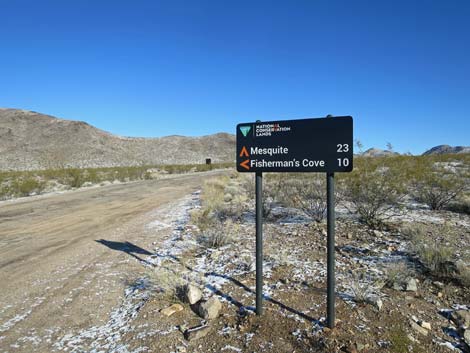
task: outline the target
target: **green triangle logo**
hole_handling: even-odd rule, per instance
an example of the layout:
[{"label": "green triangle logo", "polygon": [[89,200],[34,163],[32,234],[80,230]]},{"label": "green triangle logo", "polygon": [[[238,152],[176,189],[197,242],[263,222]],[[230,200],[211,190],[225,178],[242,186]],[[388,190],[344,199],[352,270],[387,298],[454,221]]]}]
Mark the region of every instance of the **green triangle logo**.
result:
[{"label": "green triangle logo", "polygon": [[242,133],[245,138],[251,129],[251,126],[240,126],[240,130]]}]

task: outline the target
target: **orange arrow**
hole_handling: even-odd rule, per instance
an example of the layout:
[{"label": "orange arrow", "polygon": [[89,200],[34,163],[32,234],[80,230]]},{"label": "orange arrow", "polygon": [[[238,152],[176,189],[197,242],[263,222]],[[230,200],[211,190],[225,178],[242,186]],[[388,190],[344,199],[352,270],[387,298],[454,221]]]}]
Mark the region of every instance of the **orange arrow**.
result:
[{"label": "orange arrow", "polygon": [[249,160],[250,159],[246,160],[240,163],[240,166],[244,167],[246,170],[250,170],[250,166],[249,168],[248,163],[251,161]]},{"label": "orange arrow", "polygon": [[245,146],[244,145],[241,151],[239,156],[242,157],[249,157],[248,151],[247,150]]}]

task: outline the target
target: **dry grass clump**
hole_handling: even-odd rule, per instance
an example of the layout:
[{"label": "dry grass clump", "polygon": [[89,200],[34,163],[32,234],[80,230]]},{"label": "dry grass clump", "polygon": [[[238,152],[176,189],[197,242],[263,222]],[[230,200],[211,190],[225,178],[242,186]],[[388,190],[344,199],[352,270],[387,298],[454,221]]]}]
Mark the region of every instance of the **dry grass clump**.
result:
[{"label": "dry grass clump", "polygon": [[466,287],[470,287],[470,267],[468,263],[464,263],[463,261],[458,261],[456,264],[458,276],[458,278],[461,284]]},{"label": "dry grass clump", "polygon": [[180,276],[176,275],[176,273],[167,269],[161,269],[160,271],[156,271],[152,276],[152,280],[158,288],[161,293],[163,293],[167,300],[172,301],[179,301],[181,288],[185,285],[184,279]]},{"label": "dry grass clump", "polygon": [[390,347],[387,348],[390,353],[406,353],[410,352],[419,353],[423,352],[423,351],[420,345],[416,340],[412,341],[407,331],[404,327],[404,322],[403,318],[396,318],[396,324],[392,326],[386,334],[387,337],[390,342]]},{"label": "dry grass clump", "polygon": [[405,262],[396,262],[387,266],[385,273],[385,284],[389,287],[393,287],[397,283],[404,283],[412,274],[412,272],[408,266]]},{"label": "dry grass clump", "polygon": [[206,181],[202,188],[201,201],[201,209],[193,213],[193,222],[201,229],[205,229],[210,224],[217,220],[224,220],[228,219],[239,220],[244,212],[247,199],[246,194],[240,185],[237,180],[233,180],[226,176],[215,178]]},{"label": "dry grass clump", "polygon": [[224,246],[234,241],[239,231],[239,226],[238,222],[242,215],[245,205],[247,199],[244,191],[237,178],[225,176],[209,179],[203,186],[201,197],[201,208],[193,212],[191,216],[192,221],[199,229],[200,233],[197,239],[200,244],[206,247],[212,248],[216,248]]},{"label": "dry grass clump", "polygon": [[227,220],[223,222],[217,220],[199,234],[197,238],[198,243],[205,247],[212,248],[219,248],[227,245],[235,241],[236,237],[239,232],[239,224],[235,223],[231,220]]},{"label": "dry grass clump", "polygon": [[375,296],[375,294],[379,288],[383,287],[383,282],[377,278],[373,278],[366,273],[362,271],[352,272],[352,280],[349,288],[352,294],[353,299],[357,303],[369,303],[371,297]]},{"label": "dry grass clump", "polygon": [[439,278],[455,278],[458,274],[454,257],[456,249],[451,240],[456,237],[455,230],[451,228],[448,224],[427,226],[420,224],[407,225],[402,230],[402,234],[410,238],[413,251],[421,263],[430,274]]}]

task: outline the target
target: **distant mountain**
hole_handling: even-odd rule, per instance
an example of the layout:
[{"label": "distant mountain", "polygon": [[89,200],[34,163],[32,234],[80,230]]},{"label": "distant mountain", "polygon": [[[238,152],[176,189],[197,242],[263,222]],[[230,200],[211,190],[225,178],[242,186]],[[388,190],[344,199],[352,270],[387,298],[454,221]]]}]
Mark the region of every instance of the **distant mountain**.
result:
[{"label": "distant mountain", "polygon": [[68,167],[102,167],[167,164],[181,164],[204,163],[206,158],[211,158],[213,162],[232,162],[235,158],[235,136],[227,133],[219,133],[212,135],[198,137],[170,136],[159,138],[137,138],[117,136],[94,127],[84,122],[59,119],[51,116],[29,111],[13,109],[0,109],[0,170],[29,170]]},{"label": "distant mountain", "polygon": [[384,150],[376,148],[371,148],[362,153],[362,156],[371,157],[377,157],[388,156],[399,155],[399,153],[390,151],[388,150]]},{"label": "distant mountain", "polygon": [[459,153],[457,154],[466,153],[470,153],[470,146],[457,146],[453,147],[448,145],[440,145],[432,148],[424,152],[423,155],[442,154],[446,154]]}]

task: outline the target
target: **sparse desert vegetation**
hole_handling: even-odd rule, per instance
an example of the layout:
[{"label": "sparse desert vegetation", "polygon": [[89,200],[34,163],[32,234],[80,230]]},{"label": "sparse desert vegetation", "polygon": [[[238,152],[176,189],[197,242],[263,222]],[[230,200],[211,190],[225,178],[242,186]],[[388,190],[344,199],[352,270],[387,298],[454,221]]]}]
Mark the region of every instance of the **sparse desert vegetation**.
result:
[{"label": "sparse desert vegetation", "polygon": [[[206,344],[216,351],[227,345],[245,350],[254,350],[260,345],[272,343],[270,351],[279,352],[293,351],[308,352],[332,351],[355,352],[443,352],[454,349],[466,352],[469,348],[465,337],[467,328],[455,322],[452,315],[460,310],[469,312],[470,220],[468,213],[455,211],[450,205],[468,197],[470,163],[468,155],[412,156],[391,155],[383,157],[360,157],[355,160],[356,170],[350,174],[339,175],[337,179],[337,304],[338,330],[331,332],[324,327],[326,273],[325,174],[265,174],[263,180],[265,225],[264,286],[266,312],[261,319],[251,313],[254,296],[254,178],[252,174],[233,174],[206,181],[200,195],[199,207],[193,208],[187,234],[173,243],[185,247],[184,264],[198,274],[193,280],[205,289],[205,296],[216,295],[225,299],[225,309],[219,318],[209,323],[215,332],[231,332],[209,338]],[[440,207],[436,207],[420,194],[421,190],[446,196]],[[244,340],[247,333],[257,336],[256,343]],[[263,326],[264,319],[270,322],[269,328]],[[191,282],[191,273],[184,278]],[[191,245],[194,238],[197,246]]]},{"label": "sparse desert vegetation", "polygon": [[62,191],[86,186],[101,185],[118,182],[127,182],[139,180],[145,180],[162,178],[169,174],[177,174],[193,172],[201,172],[215,169],[232,167],[232,163],[220,163],[211,165],[201,164],[175,165],[147,166],[129,167],[93,168],[88,168],[84,169],[72,168],[51,169],[45,170],[17,172],[0,172],[0,200],[11,199],[11,198],[29,196],[54,191]]},{"label": "sparse desert vegetation", "polygon": [[[326,268],[325,175],[280,173],[263,175],[264,241],[264,314],[260,318],[254,314],[255,285],[255,222],[254,175],[237,173],[231,170],[221,171],[219,176],[204,179],[201,190],[148,214],[140,228],[129,228],[147,245],[142,248],[128,243],[105,242],[113,255],[119,250],[121,265],[126,272],[130,262],[139,268],[136,277],[126,282],[125,299],[116,308],[109,323],[90,330],[54,333],[56,350],[86,351],[91,347],[127,347],[129,351],[147,347],[149,351],[164,352],[222,351],[309,352],[468,352],[468,324],[464,319],[470,312],[470,217],[465,207],[469,194],[469,155],[453,155],[356,157],[354,173],[336,175],[336,316],[338,320],[334,331],[325,327],[326,297]],[[161,177],[162,172],[146,167],[138,170],[105,170],[109,178],[126,181],[135,178]],[[68,182],[77,185],[102,178],[101,170],[62,171]],[[433,207],[418,191],[423,189],[447,195],[441,207]],[[31,175],[38,183],[47,180],[39,175]],[[114,266],[103,273],[114,274]],[[441,180],[435,190],[435,179]]]}]

